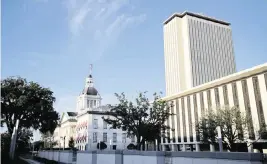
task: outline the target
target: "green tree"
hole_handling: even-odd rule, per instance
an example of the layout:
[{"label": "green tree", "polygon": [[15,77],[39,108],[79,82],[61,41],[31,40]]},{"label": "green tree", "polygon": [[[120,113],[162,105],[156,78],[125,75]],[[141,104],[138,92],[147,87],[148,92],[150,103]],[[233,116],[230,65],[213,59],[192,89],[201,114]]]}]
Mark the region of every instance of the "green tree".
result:
[{"label": "green tree", "polygon": [[267,140],[267,127],[266,123],[262,123],[262,124],[259,128],[258,133],[259,139],[266,140]]},{"label": "green tree", "polygon": [[31,148],[35,150],[33,151],[38,151],[43,148],[44,148],[44,141],[38,140],[40,141],[35,141],[32,146],[34,145],[35,146]]},{"label": "green tree", "polygon": [[74,149],[73,148],[75,147],[75,143],[73,137],[71,137],[68,144],[70,148]]},{"label": "green tree", "polygon": [[33,133],[30,129],[26,129],[24,128],[20,130],[18,134],[17,150],[20,152],[26,152],[30,150],[31,146],[31,138],[33,137]]},{"label": "green tree", "polygon": [[227,107],[223,108],[217,109],[217,118],[216,116],[217,122],[217,126],[220,126],[221,130],[223,144],[226,145],[227,150],[231,151],[235,151],[235,144],[239,142],[239,143],[245,141],[246,139],[245,137],[248,131],[248,123],[249,121],[245,116],[240,110],[239,108],[235,107],[229,108],[231,107]]},{"label": "green tree", "polygon": [[236,107],[225,107],[223,108],[217,108],[215,113],[211,110],[207,111],[207,113],[201,117],[200,121],[198,122],[197,127],[200,136],[200,140],[204,143],[208,143],[212,145],[213,145],[219,141],[217,141],[218,135],[217,127],[220,127],[221,131],[221,135],[223,144],[225,145],[227,150],[231,151],[235,151],[236,149],[236,143],[243,143],[247,141],[246,137],[249,130],[249,128],[251,120],[250,120]]},{"label": "green tree", "polygon": [[130,143],[127,147],[128,150],[135,150],[136,148],[136,146],[132,143]]},{"label": "green tree", "polygon": [[6,125],[9,134],[11,135],[14,127],[16,123],[16,120],[19,120],[19,130],[23,128],[30,129],[28,128],[39,129],[43,133],[48,131],[53,132],[56,127],[59,117],[58,113],[54,111],[53,104],[55,102],[55,98],[52,91],[48,88],[45,88],[34,82],[27,82],[26,79],[18,77],[9,77],[1,81],[1,105],[2,109],[1,114],[2,119],[1,122],[1,126]]},{"label": "green tree", "polygon": [[8,155],[10,147],[11,139],[11,137],[9,133],[1,133],[1,159],[8,159]]},{"label": "green tree", "polygon": [[173,105],[168,105],[167,101],[163,101],[159,95],[153,94],[154,98],[153,102],[149,102],[145,92],[140,94],[136,99],[136,103],[130,102],[132,101],[127,100],[124,93],[120,94],[115,94],[119,102],[119,104],[112,108],[108,114],[114,117],[103,117],[104,121],[113,126],[111,128],[121,128],[126,131],[128,136],[137,136],[137,149],[140,149],[140,145],[147,141],[154,141],[158,138],[159,142],[161,137],[167,137],[160,132],[165,132],[170,127],[164,124],[172,113],[170,111],[170,107]]},{"label": "green tree", "polygon": [[215,113],[211,111],[207,112],[208,113],[203,114],[200,120],[197,125],[197,128],[200,139],[203,143],[205,143],[213,145],[217,142],[217,132],[216,127],[217,129],[218,124],[217,122]]}]

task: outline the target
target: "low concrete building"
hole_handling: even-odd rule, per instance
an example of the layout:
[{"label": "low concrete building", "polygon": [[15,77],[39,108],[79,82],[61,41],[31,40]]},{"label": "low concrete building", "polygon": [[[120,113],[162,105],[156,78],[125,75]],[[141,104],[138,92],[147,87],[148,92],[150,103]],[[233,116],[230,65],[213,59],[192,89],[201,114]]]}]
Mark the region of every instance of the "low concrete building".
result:
[{"label": "low concrete building", "polygon": [[201,143],[195,129],[197,121],[200,121],[201,115],[208,109],[216,110],[217,107],[229,106],[230,107],[237,106],[242,112],[252,120],[251,126],[253,127],[248,131],[249,138],[258,142],[266,142],[262,140],[257,140],[258,131],[261,125],[266,125],[267,121],[267,63],[242,71],[233,74],[207,83],[195,87],[182,92],[165,97],[162,99],[174,104],[172,111],[175,115],[171,116],[166,123],[168,125],[175,131],[169,131],[169,137],[173,140],[163,140],[162,138],[163,145],[169,145],[172,150],[181,150],[185,151],[188,149],[199,150],[199,144]]}]

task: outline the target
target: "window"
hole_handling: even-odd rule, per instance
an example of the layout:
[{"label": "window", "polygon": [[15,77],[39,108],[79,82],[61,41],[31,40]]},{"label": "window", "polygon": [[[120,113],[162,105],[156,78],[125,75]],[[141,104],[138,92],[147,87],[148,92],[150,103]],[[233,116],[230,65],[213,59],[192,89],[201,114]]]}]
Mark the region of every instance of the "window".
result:
[{"label": "window", "polygon": [[229,105],[228,93],[227,89],[227,85],[224,85],[223,88],[224,104],[227,105],[225,106]]},{"label": "window", "polygon": [[97,141],[97,133],[95,131],[93,134],[93,143],[96,143]]},{"label": "window", "polygon": [[260,92],[260,88],[258,80],[258,77],[256,76],[252,78],[253,82],[254,93],[255,97],[256,107],[257,109],[258,117],[260,128],[263,127],[265,127],[264,113],[263,112],[262,101]]},{"label": "window", "polygon": [[103,129],[107,129],[107,121],[106,123],[103,119]]},{"label": "window", "polygon": [[209,112],[211,109],[211,105],[212,107],[211,100],[211,93],[209,89],[207,92],[207,94],[208,108]]},{"label": "window", "polygon": [[188,116],[189,128],[189,132],[190,142],[193,142],[193,138],[192,125],[193,127],[192,122],[191,109],[191,105],[190,96],[188,96],[187,99],[187,110]]},{"label": "window", "polygon": [[233,96],[234,104],[238,109],[239,107],[239,105],[238,96],[236,83],[234,83],[236,82],[232,83],[232,88]]},{"label": "window", "polygon": [[98,128],[98,121],[99,120],[95,119],[93,121],[93,128],[96,129]]},{"label": "window", "polygon": [[117,133],[113,133],[113,143],[116,143],[117,141]]},{"label": "window", "polygon": [[94,107],[96,107],[96,100],[94,100]]},{"label": "window", "polygon": [[126,133],[123,133],[122,136],[122,143],[126,143]]},{"label": "window", "polygon": [[204,115],[205,113],[204,109],[205,111],[204,106],[204,99],[203,92],[201,92],[200,95],[200,103],[201,111],[201,115]]},{"label": "window", "polygon": [[103,142],[107,142],[107,133],[103,133]]},{"label": "window", "polygon": [[[195,93],[193,96],[194,111],[195,118],[195,122],[197,125],[198,122],[198,113],[197,98]],[[199,135],[197,126],[196,127],[196,131],[195,129],[196,133],[196,140],[199,141],[200,141],[200,136]]]},{"label": "window", "polygon": [[218,88],[216,88],[214,89],[215,95],[216,106],[217,108],[220,107],[220,103],[219,92]]},{"label": "window", "polygon": [[93,100],[90,100],[90,108],[94,107],[93,106]]},{"label": "window", "polygon": [[[170,128],[174,129],[172,131],[172,136],[175,136],[175,116],[174,115],[170,116],[171,118],[172,123],[172,127]],[[174,113],[174,105],[171,105],[171,113]],[[173,142],[175,142],[175,137],[173,137]],[[173,101],[172,104],[174,103]]]},{"label": "window", "polygon": [[245,107],[246,115],[248,118],[249,119],[248,124],[249,139],[255,139],[254,127],[252,122],[251,119],[252,121],[251,109],[250,102],[250,98],[248,92],[247,80],[246,79],[241,81],[242,85],[243,96],[244,98],[244,103]]},{"label": "window", "polygon": [[[178,137],[178,142],[181,142],[181,133],[180,122],[180,118],[179,103],[179,99],[176,99],[176,110],[177,114],[176,112],[177,125]],[[164,139],[163,141],[165,141]]]},{"label": "window", "polygon": [[182,114],[182,119],[183,125],[184,129],[183,127],[183,132],[184,142],[187,142],[187,138],[186,134],[188,134],[186,132],[188,127],[186,126],[185,117],[185,108],[184,101],[184,97],[181,98],[181,104],[182,108],[181,112],[182,110],[181,116]]},{"label": "window", "polygon": [[87,100],[87,108],[91,107],[90,106],[90,100]]}]

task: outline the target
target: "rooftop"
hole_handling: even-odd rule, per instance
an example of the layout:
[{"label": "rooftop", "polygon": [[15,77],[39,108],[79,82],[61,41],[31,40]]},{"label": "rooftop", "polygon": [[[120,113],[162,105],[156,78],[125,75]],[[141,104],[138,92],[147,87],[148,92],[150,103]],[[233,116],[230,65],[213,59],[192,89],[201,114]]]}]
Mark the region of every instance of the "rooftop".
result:
[{"label": "rooftop", "polygon": [[229,75],[215,80],[198,86],[192,88],[182,92],[169,96],[167,96],[163,98],[162,99],[166,101],[174,100],[174,99],[192,94],[197,93],[201,91],[205,90],[219,86],[241,79],[253,76],[253,75],[258,74],[265,72],[267,72],[267,63],[264,63],[264,64],[245,70]]},{"label": "rooftop", "polygon": [[164,25],[170,22],[173,18],[178,17],[182,18],[187,15],[198,18],[203,19],[209,21],[210,21],[221,24],[229,26],[230,24],[231,23],[227,22],[221,20],[206,16],[202,15],[203,14],[196,13],[185,11],[182,13],[175,13],[171,16],[165,21],[164,20]]},{"label": "rooftop", "polygon": [[73,117],[77,116],[77,112],[67,112],[68,116],[72,116]]}]

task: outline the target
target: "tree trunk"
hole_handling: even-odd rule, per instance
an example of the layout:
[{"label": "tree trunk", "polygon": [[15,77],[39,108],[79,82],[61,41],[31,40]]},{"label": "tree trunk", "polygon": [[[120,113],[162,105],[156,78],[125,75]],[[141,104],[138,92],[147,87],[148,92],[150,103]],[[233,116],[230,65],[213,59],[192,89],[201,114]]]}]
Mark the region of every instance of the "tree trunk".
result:
[{"label": "tree trunk", "polygon": [[140,136],[137,136],[137,150],[140,150],[141,147],[140,140],[141,139]]}]

